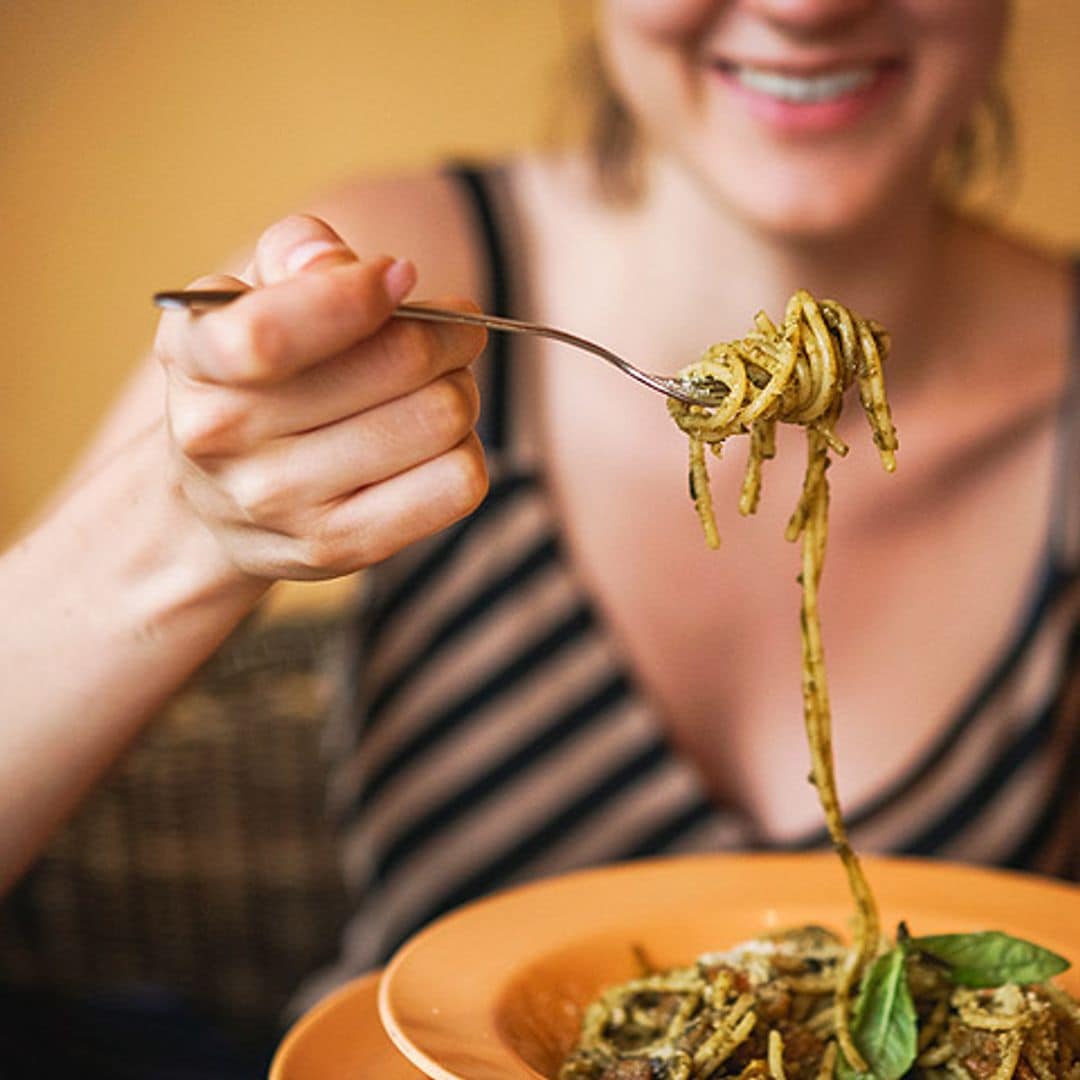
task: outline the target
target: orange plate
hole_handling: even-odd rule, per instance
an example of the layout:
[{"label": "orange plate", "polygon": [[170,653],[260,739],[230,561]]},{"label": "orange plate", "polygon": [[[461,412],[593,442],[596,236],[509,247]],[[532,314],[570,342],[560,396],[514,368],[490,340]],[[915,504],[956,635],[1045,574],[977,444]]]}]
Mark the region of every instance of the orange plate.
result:
[{"label": "orange plate", "polygon": [[[816,922],[843,931],[853,910],[839,861],[829,853],[806,855],[747,855],[684,857],[639,862],[555,878],[506,892],[465,907],[437,921],[404,945],[388,966],[379,987],[379,1011],[389,1037],[414,1064],[435,1080],[502,1080],[556,1076],[558,1065],[575,1039],[582,1008],[602,987],[632,977],[638,970],[631,946],[641,945],[651,962],[662,967],[688,963],[702,952],[726,947],[768,930]],[[902,918],[915,934],[996,929],[1022,936],[1080,962],[1080,888],[1042,878],[931,861],[870,858],[864,860],[889,933]],[[1074,967],[1058,983],[1080,995],[1080,979]]]},{"label": "orange plate", "polygon": [[347,984],[301,1018],[285,1037],[273,1059],[269,1075],[270,1080],[360,1080],[416,1080],[425,1077],[400,1054],[386,1035],[378,1016],[376,997],[380,972],[373,972]]}]

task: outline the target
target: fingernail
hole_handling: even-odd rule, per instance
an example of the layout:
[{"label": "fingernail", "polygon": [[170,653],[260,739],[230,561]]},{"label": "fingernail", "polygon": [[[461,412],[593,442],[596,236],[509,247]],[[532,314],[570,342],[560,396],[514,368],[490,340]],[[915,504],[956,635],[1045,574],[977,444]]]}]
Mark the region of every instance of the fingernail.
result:
[{"label": "fingernail", "polygon": [[285,266],[288,273],[293,274],[300,272],[327,254],[334,253],[339,255],[347,253],[347,248],[339,242],[321,239],[304,242],[293,249],[285,256]]},{"label": "fingernail", "polygon": [[405,297],[416,284],[417,272],[413,264],[407,260],[399,259],[391,263],[384,273],[383,279],[386,292],[392,303],[397,304]]}]

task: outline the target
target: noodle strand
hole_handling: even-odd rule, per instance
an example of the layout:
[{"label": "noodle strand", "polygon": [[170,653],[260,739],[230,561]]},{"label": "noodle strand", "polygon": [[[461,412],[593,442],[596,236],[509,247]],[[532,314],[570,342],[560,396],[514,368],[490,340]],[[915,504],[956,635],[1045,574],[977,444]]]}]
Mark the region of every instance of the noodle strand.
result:
[{"label": "noodle strand", "polygon": [[832,300],[817,301],[802,289],[790,299],[780,330],[762,313],[754,320],[758,331],[737,342],[712,346],[698,363],[680,373],[687,384],[723,388],[726,394],[720,408],[701,408],[669,399],[669,411],[680,428],[689,436],[691,489],[709,547],[720,545],[707,479],[704,450],[707,444],[717,453],[730,435],[750,433],[750,449],[739,506],[741,514],[754,513],[759,500],[763,462],[775,455],[775,426],[778,421],[803,425],[807,434],[807,462],[801,495],[784,534],[790,542],[802,538],[801,621],[804,720],[811,757],[811,773],[832,843],[842,861],[856,909],[855,947],[841,974],[837,997],[836,1031],[845,1056],[857,1070],[867,1068],[850,1035],[850,989],[857,983],[878,946],[879,922],[876,904],[858,859],[849,843],[836,788],[829,701],[818,607],[818,590],[825,557],[829,495],[827,475],[831,451],[844,456],[848,447],[834,434],[847,388],[855,382],[884,468],[894,470],[897,440],[883,386],[882,357],[888,350],[886,332]]},{"label": "noodle strand", "polygon": [[[610,989],[585,1010],[579,1043],[560,1068],[559,1080],[719,1080],[833,1080],[842,1055],[856,1073],[870,1073],[851,1032],[852,995],[882,944],[877,906],[859,860],[849,842],[837,792],[819,600],[828,529],[830,454],[845,455],[848,447],[835,434],[846,390],[854,383],[884,469],[894,470],[897,441],[881,376],[889,339],[881,327],[833,302],[799,291],[790,300],[779,328],[762,312],[755,319],[755,330],[739,341],[712,346],[699,362],[680,373],[686,385],[724,393],[720,406],[705,408],[668,400],[669,413],[689,438],[690,491],[709,547],[720,546],[708,479],[705,448],[719,456],[726,438],[747,433],[751,440],[738,508],[743,515],[756,512],[764,463],[776,454],[776,423],[797,423],[806,429],[807,457],[801,492],[784,534],[790,542],[801,540],[800,606],[803,716],[811,760],[810,778],[816,789],[831,842],[842,863],[856,910],[851,948],[825,930],[807,927],[757,939],[726,953],[706,954],[693,967],[648,974]],[[954,986],[943,978],[941,966],[915,956],[908,960],[905,974],[922,1020],[913,1075],[938,1080],[982,1076],[992,1080],[1080,1080],[1080,1008],[1050,984],[1032,988],[1007,984],[990,992]]]}]

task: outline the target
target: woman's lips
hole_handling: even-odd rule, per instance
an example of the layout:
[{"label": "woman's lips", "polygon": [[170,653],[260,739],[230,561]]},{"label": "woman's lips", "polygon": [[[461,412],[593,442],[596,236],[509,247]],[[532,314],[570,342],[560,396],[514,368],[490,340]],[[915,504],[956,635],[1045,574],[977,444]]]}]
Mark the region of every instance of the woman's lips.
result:
[{"label": "woman's lips", "polygon": [[857,62],[846,65],[800,71],[789,67],[721,60],[709,64],[720,80],[755,118],[781,132],[834,132],[855,125],[886,97],[899,80],[902,65],[896,61]]}]

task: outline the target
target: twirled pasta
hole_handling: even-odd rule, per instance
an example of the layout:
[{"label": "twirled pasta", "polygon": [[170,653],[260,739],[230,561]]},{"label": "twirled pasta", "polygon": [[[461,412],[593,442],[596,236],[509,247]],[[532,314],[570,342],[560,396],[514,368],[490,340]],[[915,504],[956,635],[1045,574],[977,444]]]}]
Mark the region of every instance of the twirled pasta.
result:
[{"label": "twirled pasta", "polygon": [[847,448],[835,433],[845,391],[855,382],[885,470],[893,471],[898,443],[885,393],[881,367],[890,347],[887,333],[879,324],[861,317],[833,300],[818,301],[801,289],[790,299],[780,328],[762,311],[755,317],[756,331],[737,341],[712,345],[700,360],[679,373],[686,385],[724,391],[723,404],[709,409],[673,399],[668,400],[669,413],[690,439],[691,491],[710,546],[719,547],[719,537],[712,509],[704,453],[707,444],[718,455],[725,439],[738,434],[750,434],[750,452],[739,507],[742,514],[753,514],[758,504],[763,460],[774,457],[776,422],[796,423],[807,428],[809,454],[802,496],[787,529],[788,540],[798,539],[808,524],[814,504],[822,499],[829,450],[845,456]]}]

